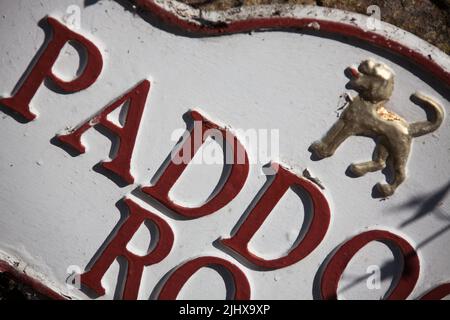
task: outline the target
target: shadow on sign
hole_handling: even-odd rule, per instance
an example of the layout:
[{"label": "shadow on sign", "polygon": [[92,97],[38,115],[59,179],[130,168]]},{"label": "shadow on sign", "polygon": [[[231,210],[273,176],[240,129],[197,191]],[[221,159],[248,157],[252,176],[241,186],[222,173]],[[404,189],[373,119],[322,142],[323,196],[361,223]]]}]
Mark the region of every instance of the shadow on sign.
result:
[{"label": "shadow on sign", "polygon": [[392,210],[395,214],[400,210],[408,209],[409,210],[415,210],[413,216],[403,222],[399,227],[404,228],[425,217],[430,214],[434,214],[438,219],[446,222],[445,226],[421,242],[416,247],[416,249],[422,248],[448,231],[450,231],[450,213],[445,211],[441,207],[443,204],[450,191],[450,180],[448,183],[437,190],[431,193],[424,194],[413,198],[407,202],[399,206],[393,208]]},{"label": "shadow on sign", "polygon": [[[399,248],[387,241],[378,241],[387,246],[393,255],[393,259],[389,259],[389,261],[384,262],[380,267],[380,276],[379,281],[381,282],[392,278],[391,283],[389,288],[383,296],[383,298],[388,297],[397,286],[402,274],[403,268],[403,262],[408,258],[403,256],[403,255]],[[319,268],[314,278],[313,285],[313,300],[322,300],[321,288],[322,282],[322,277],[325,269],[340,247],[340,245],[329,254]],[[368,273],[358,277],[346,286],[338,289],[338,294],[341,294],[362,283],[367,281],[372,275],[372,273]]]}]

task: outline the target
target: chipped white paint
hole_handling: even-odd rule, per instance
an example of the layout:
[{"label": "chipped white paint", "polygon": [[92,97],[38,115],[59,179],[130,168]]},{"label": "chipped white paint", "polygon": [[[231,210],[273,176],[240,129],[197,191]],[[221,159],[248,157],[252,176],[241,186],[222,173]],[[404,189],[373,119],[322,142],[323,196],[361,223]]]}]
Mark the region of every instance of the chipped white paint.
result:
[{"label": "chipped white paint", "polygon": [[[100,48],[104,59],[104,68],[100,77],[90,88],[75,94],[59,95],[42,86],[30,105],[38,115],[38,120],[23,125],[5,114],[0,114],[0,205],[0,249],[46,285],[74,298],[87,298],[80,291],[66,289],[67,267],[78,264],[83,270],[120,219],[115,203],[125,196],[166,219],[173,228],[176,236],[172,253],[161,263],[145,270],[139,297],[147,300],[155,286],[168,271],[189,258],[204,255],[219,256],[237,263],[249,278],[254,299],[311,299],[315,274],[328,254],[346,239],[365,230],[379,228],[394,231],[417,247],[422,264],[420,278],[411,298],[416,298],[429,289],[450,279],[450,214],[450,196],[445,193],[449,184],[450,160],[449,120],[434,134],[415,139],[408,167],[409,177],[395,196],[383,202],[371,198],[371,187],[383,177],[378,173],[359,179],[347,178],[345,171],[350,162],[370,159],[374,144],[366,138],[350,138],[332,158],[317,162],[310,160],[309,145],[324,133],[336,119],[336,105],[347,81],[344,69],[370,57],[387,64],[396,73],[396,86],[389,106],[408,121],[423,119],[425,114],[409,100],[410,94],[420,90],[441,102],[448,111],[449,103],[441,93],[410,71],[375,52],[330,39],[290,32],[276,31],[218,37],[191,38],[173,34],[155,27],[113,1],[102,1],[85,8],[83,0],[25,0],[0,2],[0,65],[2,72],[0,87],[2,95],[9,95],[43,41],[44,34],[37,24],[46,14],[62,19],[70,5],[81,7],[80,30]],[[139,185],[148,184],[173,147],[172,131],[186,127],[181,116],[191,108],[199,108],[213,119],[234,129],[280,129],[280,161],[300,173],[306,169],[323,184],[332,210],[332,220],[329,231],[320,246],[305,259],[289,268],[268,272],[250,270],[211,244],[218,238],[227,236],[265,181],[260,164],[251,166],[249,177],[241,193],[228,205],[213,215],[190,221],[175,220],[130,194]],[[132,161],[132,171],[136,178],[135,185],[120,188],[107,178],[91,169],[100,160],[108,158],[110,141],[92,129],[83,136],[89,151],[75,158],[49,142],[55,133],[72,128],[144,78],[149,79],[152,85]],[[287,6],[266,6],[219,12],[203,12],[172,1],[159,1],[160,5],[190,21],[232,21],[269,16],[275,12],[284,17],[312,17],[351,24],[367,29],[367,17],[327,8]],[[252,250],[268,257],[278,256],[294,242],[303,219],[303,204],[293,192],[283,198],[252,243]],[[381,265],[392,258],[392,253],[383,245],[373,242],[357,255],[345,273],[340,286],[344,298],[379,298],[389,288],[391,277],[384,278],[379,290],[368,290],[364,282],[349,286],[355,278],[365,274],[368,266]],[[173,196],[181,203],[197,203],[206,197],[220,178],[221,166],[199,166],[189,168]],[[376,32],[430,57],[450,72],[450,59],[442,52],[414,36],[389,24],[382,23],[382,29]],[[219,298],[224,296],[224,287],[216,275],[203,270],[184,288],[181,297]],[[55,69],[57,73],[70,78],[79,59],[68,51],[61,56]],[[114,265],[104,280],[108,292],[104,299],[113,297],[118,268]],[[436,195],[442,195],[434,209],[411,223],[406,223]],[[132,240],[135,252],[144,249],[149,237],[145,230]],[[252,146],[247,146],[251,157],[255,156]]]}]

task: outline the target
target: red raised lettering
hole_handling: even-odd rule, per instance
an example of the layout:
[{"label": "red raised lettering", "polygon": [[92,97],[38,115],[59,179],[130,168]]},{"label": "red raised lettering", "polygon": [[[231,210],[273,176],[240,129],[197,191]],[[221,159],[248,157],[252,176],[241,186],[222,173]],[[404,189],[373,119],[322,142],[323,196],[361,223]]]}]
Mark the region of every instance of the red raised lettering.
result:
[{"label": "red raised lettering", "polygon": [[[30,102],[33,97],[40,86],[46,78],[50,79],[54,84],[65,92],[70,93],[76,92],[85,89],[94,83],[101,72],[103,63],[101,54],[98,48],[89,40],[81,35],[74,32],[52,17],[47,17],[46,20],[52,29],[52,36],[48,44],[39,56],[36,57],[37,61],[20,86],[14,93],[12,97],[0,99],[0,104],[19,114],[29,121],[35,119],[36,115],[30,111]],[[52,72],[52,68],[60,53],[65,44],[72,41],[81,45],[86,51],[86,63],[82,72],[78,77],[70,81],[65,81],[59,78]]]},{"label": "red raised lettering", "polygon": [[[129,209],[129,215],[99,257],[95,262],[90,270],[81,275],[81,283],[91,289],[100,296],[104,295],[105,291],[101,284],[101,280],[108,269],[117,257],[124,257],[128,261],[126,280],[123,295],[123,299],[137,299],[141,279],[144,267],[155,264],[163,260],[169,254],[173,244],[174,239],[174,235],[170,226],[165,220],[144,209],[136,204],[131,200],[126,198],[124,201]],[[151,252],[144,256],[139,256],[132,253],[125,247],[145,220],[153,222],[158,231],[158,241],[155,247]]]},{"label": "red raised lettering", "polygon": [[393,300],[402,300],[407,298],[415,287],[419,276],[420,268],[420,263],[416,252],[412,246],[404,239],[399,236],[387,231],[377,230],[373,230],[365,232],[354,237],[343,244],[336,252],[328,263],[321,278],[321,290],[322,298],[328,300],[333,300],[337,299],[337,292],[339,280],[348,264],[355,254],[362,248],[369,243],[373,241],[389,242],[397,246],[401,251],[404,261],[401,277],[395,288],[386,299]]},{"label": "red raised lettering", "polygon": [[200,257],[185,263],[176,269],[167,280],[160,291],[158,298],[160,300],[175,300],[180,291],[184,285],[193,274],[203,267],[209,267],[214,266],[223,268],[230,273],[233,280],[234,288],[234,300],[249,300],[251,291],[249,283],[244,273],[235,265],[223,259],[215,257]]},{"label": "red raised lettering", "polygon": [[[325,197],[318,187],[311,182],[296,175],[278,164],[273,163],[272,168],[277,171],[273,181],[257,203],[252,209],[250,213],[238,230],[231,238],[221,240],[222,244],[230,248],[252,263],[260,267],[270,269],[276,269],[285,267],[293,264],[299,261],[311,253],[320,243],[323,239],[327,231],[330,220],[330,211],[328,203]],[[308,230],[302,240],[283,257],[271,260],[266,260],[250,252],[247,245],[258,230],[276,205],[290,187],[299,187],[308,193],[312,201],[312,218]]]},{"label": "red raised lettering", "polygon": [[[68,145],[80,153],[85,153],[85,147],[81,141],[81,137],[87,130],[96,125],[101,125],[109,130],[116,135],[120,139],[117,155],[110,162],[100,162],[103,167],[116,174],[129,184],[134,183],[134,178],[131,174],[130,170],[132,153],[135,145],[137,134],[150,87],[150,81],[144,80],[136,86],[112,103],[104,108],[98,113],[78,126],[68,134],[60,135],[56,137],[59,141]],[[124,125],[120,127],[107,119],[107,115],[128,101],[128,108]]]}]

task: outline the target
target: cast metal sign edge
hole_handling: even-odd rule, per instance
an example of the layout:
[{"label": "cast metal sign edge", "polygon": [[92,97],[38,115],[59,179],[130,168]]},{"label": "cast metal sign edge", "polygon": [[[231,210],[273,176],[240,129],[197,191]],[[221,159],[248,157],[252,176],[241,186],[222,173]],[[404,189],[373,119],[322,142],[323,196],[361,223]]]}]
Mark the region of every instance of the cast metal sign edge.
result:
[{"label": "cast metal sign edge", "polygon": [[205,11],[191,7],[173,0],[130,0],[138,8],[163,21],[167,26],[171,26],[192,35],[216,36],[256,31],[273,30],[290,30],[294,29],[321,32],[350,37],[385,49],[392,53],[397,54],[423,68],[427,72],[432,74],[450,87],[450,59],[444,52],[418,37],[393,25],[379,20],[374,23],[375,18],[342,10],[313,6],[287,5],[272,5],[250,6],[222,11]]},{"label": "cast metal sign edge", "polygon": [[[372,29],[368,27],[369,17],[344,11],[319,7],[307,6],[274,5],[266,6],[246,7],[236,10],[205,12],[171,0],[160,1],[148,0],[135,0],[135,4],[139,8],[162,20],[168,26],[173,26],[187,33],[208,36],[216,36],[253,31],[297,29],[323,32],[351,37],[388,50],[423,68],[425,72],[432,74],[450,88],[450,60],[448,56],[437,48],[409,33],[387,23],[381,22],[382,28]],[[56,299],[66,299],[57,292],[62,292],[57,286],[49,282],[46,277],[27,269],[20,268],[20,260],[0,253],[0,271],[10,273],[15,277],[34,288],[39,292]]]},{"label": "cast metal sign edge", "polygon": [[22,270],[19,269],[20,262],[15,262],[8,261],[2,257],[0,259],[0,273],[6,273],[17,281],[31,288],[42,295],[51,299],[58,300],[66,300],[67,298],[56,291],[43,281],[39,279],[39,275],[35,274],[28,275],[25,268]]}]

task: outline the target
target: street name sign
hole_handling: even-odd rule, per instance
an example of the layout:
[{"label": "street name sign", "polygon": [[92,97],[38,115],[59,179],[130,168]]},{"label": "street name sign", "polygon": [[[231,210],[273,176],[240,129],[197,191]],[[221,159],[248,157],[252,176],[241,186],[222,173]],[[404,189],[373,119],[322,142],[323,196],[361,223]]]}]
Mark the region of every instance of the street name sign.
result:
[{"label": "street name sign", "polygon": [[172,0],[100,1],[64,0],[0,1],[0,55],[1,59],[0,98],[0,268],[48,296],[59,299],[444,299],[450,292],[450,125],[448,118],[450,95],[450,57],[414,35],[373,17],[323,7],[282,5],[252,6],[222,11],[203,11]]}]

